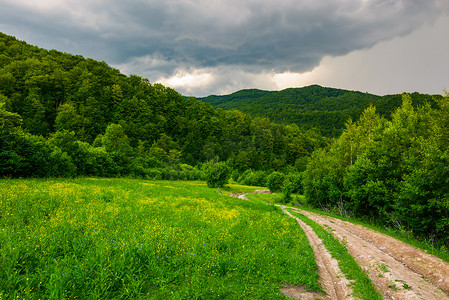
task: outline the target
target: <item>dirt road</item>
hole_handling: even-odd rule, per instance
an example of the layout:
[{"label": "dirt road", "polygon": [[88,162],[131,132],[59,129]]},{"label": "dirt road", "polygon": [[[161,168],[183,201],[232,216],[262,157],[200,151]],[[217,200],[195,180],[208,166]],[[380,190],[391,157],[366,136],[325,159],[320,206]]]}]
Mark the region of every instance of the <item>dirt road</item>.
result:
[{"label": "dirt road", "polygon": [[[348,222],[295,208],[293,210],[299,212],[332,232],[340,241],[344,241],[349,252],[367,272],[377,290],[387,299],[449,299],[449,264],[436,257],[432,256],[393,238],[376,232],[359,225],[355,225]],[[313,246],[314,241],[309,238]],[[341,298],[328,298],[332,300]],[[317,262],[321,259],[317,257]]]},{"label": "dirt road", "polygon": [[313,229],[302,221],[291,214],[284,208],[281,209],[292,218],[295,218],[304,231],[311,245],[314,252],[318,268],[318,272],[320,276],[320,285],[327,295],[314,293],[310,293],[304,290],[296,289],[291,286],[286,287],[281,290],[284,294],[292,298],[303,299],[325,298],[330,299],[352,299],[351,294],[352,292],[349,286],[349,282],[339,268],[337,260],[333,258],[324,246],[323,242],[316,234]]}]

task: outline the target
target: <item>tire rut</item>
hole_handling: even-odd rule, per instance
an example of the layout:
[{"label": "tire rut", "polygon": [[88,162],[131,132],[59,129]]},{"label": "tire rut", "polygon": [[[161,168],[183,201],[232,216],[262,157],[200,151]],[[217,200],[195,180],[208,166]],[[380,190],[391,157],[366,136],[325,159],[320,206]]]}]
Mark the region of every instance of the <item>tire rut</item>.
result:
[{"label": "tire rut", "polygon": [[283,207],[280,208],[288,215],[296,220],[304,231],[314,252],[319,274],[319,282],[322,288],[326,293],[327,295],[305,292],[298,292],[294,293],[294,290],[285,288],[280,290],[287,296],[298,299],[314,299],[317,297],[324,297],[327,299],[354,299],[351,295],[352,291],[349,286],[350,282],[345,277],[339,268],[337,260],[333,258],[324,246],[323,242],[315,233],[312,228],[299,219],[295,217]]},{"label": "tire rut", "polygon": [[349,222],[294,208],[290,208],[309,218],[329,230],[341,241],[345,244],[348,251],[358,262],[362,268],[366,270],[376,289],[387,299],[449,299],[449,277],[449,264],[436,257],[423,252],[412,246],[406,244],[393,238],[368,229],[360,225],[355,225]]}]

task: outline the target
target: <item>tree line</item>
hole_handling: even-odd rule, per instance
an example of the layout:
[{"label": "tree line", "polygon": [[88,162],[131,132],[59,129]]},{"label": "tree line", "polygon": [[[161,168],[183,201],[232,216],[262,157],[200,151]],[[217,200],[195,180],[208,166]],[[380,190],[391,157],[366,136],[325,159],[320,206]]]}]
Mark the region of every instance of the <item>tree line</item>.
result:
[{"label": "tree line", "polygon": [[[274,122],[282,124],[297,124],[300,128],[317,130],[323,135],[329,137],[339,137],[345,127],[345,122],[350,118],[354,120],[358,119],[363,111],[371,105],[376,107],[378,113],[388,119],[393,111],[401,105],[401,94],[380,96],[372,94],[318,86],[317,84],[300,88],[290,88],[280,91],[266,91],[251,89],[238,91],[228,95],[217,96],[213,95],[199,99],[208,103],[217,108],[230,109],[237,109],[253,116],[266,117]],[[414,106],[430,103],[435,106],[435,99],[440,99],[442,95],[429,95],[412,92],[411,97]]]},{"label": "tree line", "polygon": [[266,118],[250,116],[237,110],[225,111],[193,98],[186,98],[174,90],[159,84],[152,84],[146,79],[134,75],[126,76],[102,62],[52,50],[41,49],[0,33],[0,176],[22,177],[37,176],[136,176],[146,178],[175,179],[199,179],[205,162],[218,161],[226,162],[237,178],[246,171],[246,175],[261,172],[266,175],[272,170],[295,172],[305,168],[306,157],[316,148],[322,147],[327,140],[313,130],[306,131],[294,125],[279,125],[271,122]]},{"label": "tree line", "polygon": [[339,211],[342,215],[353,214],[358,217],[366,218],[381,224],[393,226],[429,240],[438,240],[449,244],[449,93],[445,97],[437,101],[437,107],[433,108],[428,104],[413,108],[410,95],[406,94],[402,95],[402,105],[393,112],[390,121],[377,113],[375,107],[368,107],[357,122],[348,121],[342,135],[331,143],[329,147],[317,150],[311,156],[304,175],[304,190],[309,203],[323,209],[333,209]]}]

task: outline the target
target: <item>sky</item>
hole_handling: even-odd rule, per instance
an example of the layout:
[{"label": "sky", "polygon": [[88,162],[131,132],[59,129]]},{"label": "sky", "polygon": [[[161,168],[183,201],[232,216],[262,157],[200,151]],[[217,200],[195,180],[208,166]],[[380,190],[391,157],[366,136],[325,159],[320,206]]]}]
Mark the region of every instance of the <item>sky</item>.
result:
[{"label": "sky", "polygon": [[449,0],[443,0],[127,0],[0,0],[0,31],[37,46],[81,55],[105,62],[128,75],[134,74],[173,88],[185,96],[198,96],[228,94],[242,89],[255,88],[266,90],[279,90],[291,87],[301,87],[313,84],[372,93],[380,95],[407,92],[442,94],[449,88]]}]

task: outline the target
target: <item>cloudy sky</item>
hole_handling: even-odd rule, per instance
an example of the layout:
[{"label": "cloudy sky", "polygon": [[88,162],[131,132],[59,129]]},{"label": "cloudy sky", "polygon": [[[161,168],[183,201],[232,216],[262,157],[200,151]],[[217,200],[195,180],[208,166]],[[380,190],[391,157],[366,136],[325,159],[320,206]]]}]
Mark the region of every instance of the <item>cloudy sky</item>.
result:
[{"label": "cloudy sky", "polygon": [[200,96],[229,93],[245,88],[276,90],[313,84],[381,94],[408,92],[443,93],[443,89],[449,89],[449,0],[127,0],[0,0],[0,31],[37,46],[81,55],[103,61],[127,74],[135,74],[147,78],[153,83],[160,82],[186,95]]}]

